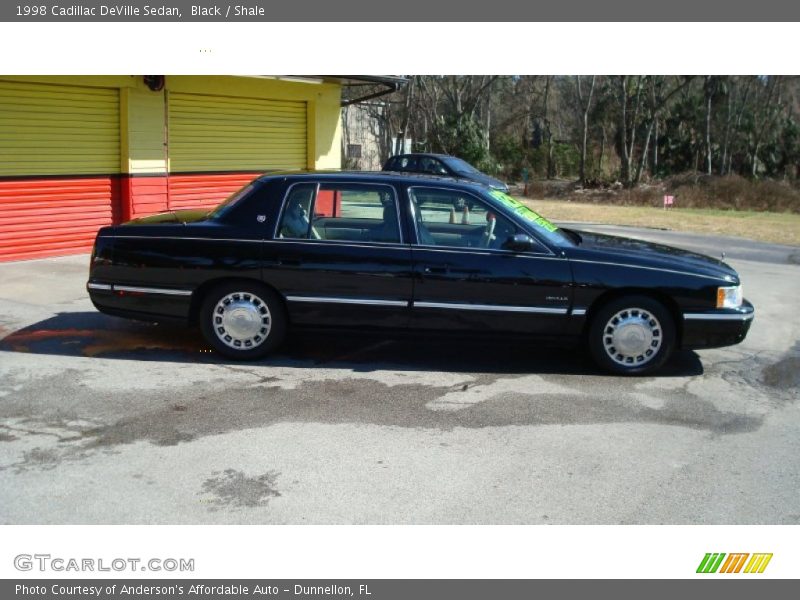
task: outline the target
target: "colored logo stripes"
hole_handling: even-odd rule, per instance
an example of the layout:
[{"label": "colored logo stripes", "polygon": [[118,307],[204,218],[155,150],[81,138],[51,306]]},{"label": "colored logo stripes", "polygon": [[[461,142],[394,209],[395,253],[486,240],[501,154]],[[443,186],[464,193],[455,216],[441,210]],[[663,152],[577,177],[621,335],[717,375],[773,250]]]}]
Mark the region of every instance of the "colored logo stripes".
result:
[{"label": "colored logo stripes", "polygon": [[731,553],[726,555],[725,553],[706,553],[696,570],[697,573],[763,573],[771,559],[773,555],[772,553]]}]

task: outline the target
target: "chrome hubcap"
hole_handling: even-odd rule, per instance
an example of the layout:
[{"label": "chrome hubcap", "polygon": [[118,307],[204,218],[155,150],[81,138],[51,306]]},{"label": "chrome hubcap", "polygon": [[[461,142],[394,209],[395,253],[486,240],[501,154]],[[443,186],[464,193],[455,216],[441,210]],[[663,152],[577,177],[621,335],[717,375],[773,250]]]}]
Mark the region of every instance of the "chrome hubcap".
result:
[{"label": "chrome hubcap", "polygon": [[264,342],[268,337],[271,327],[271,314],[265,302],[255,294],[248,292],[234,292],[225,296],[216,304],[213,314],[213,324],[216,335],[225,344],[233,348],[243,350],[255,348]]},{"label": "chrome hubcap", "polygon": [[657,354],[662,342],[662,330],[659,322],[652,313],[640,308],[629,308],[620,311],[611,317],[604,328],[603,339],[603,345],[609,357],[617,363],[626,366],[636,366],[645,364],[652,360]]}]

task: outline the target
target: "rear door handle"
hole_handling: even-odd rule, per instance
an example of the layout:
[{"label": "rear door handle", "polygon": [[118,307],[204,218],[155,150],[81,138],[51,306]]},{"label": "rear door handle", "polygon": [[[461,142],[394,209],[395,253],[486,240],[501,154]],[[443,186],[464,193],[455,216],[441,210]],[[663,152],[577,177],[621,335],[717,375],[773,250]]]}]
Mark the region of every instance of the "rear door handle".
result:
[{"label": "rear door handle", "polygon": [[445,274],[449,271],[449,267],[439,267],[435,266],[425,265],[423,268],[423,274]]},{"label": "rear door handle", "polygon": [[277,262],[278,266],[302,266],[302,260],[298,258],[286,258],[278,257]]}]

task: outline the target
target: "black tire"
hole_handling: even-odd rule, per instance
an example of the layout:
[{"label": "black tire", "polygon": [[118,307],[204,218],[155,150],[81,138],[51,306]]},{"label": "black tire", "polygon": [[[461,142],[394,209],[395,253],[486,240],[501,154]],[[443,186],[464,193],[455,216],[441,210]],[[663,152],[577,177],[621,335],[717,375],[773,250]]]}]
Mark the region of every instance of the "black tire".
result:
[{"label": "black tire", "polygon": [[588,345],[593,360],[602,368],[613,373],[627,375],[642,375],[651,373],[662,367],[675,350],[676,336],[674,320],[669,311],[658,301],[650,297],[639,295],[631,295],[615,299],[602,306],[593,316],[588,333]]},{"label": "black tire", "polygon": [[287,315],[281,298],[272,290],[255,282],[231,282],[213,288],[203,299],[199,315],[201,330],[207,342],[220,354],[236,360],[254,360],[264,356],[278,347],[285,338],[287,326]]}]

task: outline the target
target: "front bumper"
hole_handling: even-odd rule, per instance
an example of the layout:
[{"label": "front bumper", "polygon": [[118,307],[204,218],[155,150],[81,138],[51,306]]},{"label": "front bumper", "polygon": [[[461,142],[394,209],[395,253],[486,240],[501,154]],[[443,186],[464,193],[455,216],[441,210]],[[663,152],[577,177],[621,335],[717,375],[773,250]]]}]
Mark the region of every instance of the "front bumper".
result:
[{"label": "front bumper", "polygon": [[741,307],[734,309],[721,309],[705,311],[688,311],[683,313],[682,334],[682,348],[691,349],[710,348],[728,346],[738,344],[744,340],[750,328],[754,318],[754,306],[745,299]]}]

